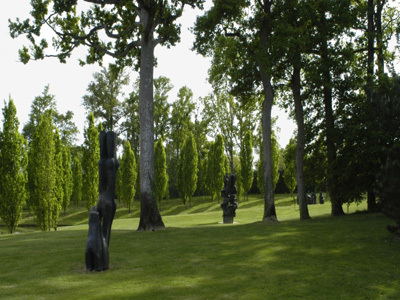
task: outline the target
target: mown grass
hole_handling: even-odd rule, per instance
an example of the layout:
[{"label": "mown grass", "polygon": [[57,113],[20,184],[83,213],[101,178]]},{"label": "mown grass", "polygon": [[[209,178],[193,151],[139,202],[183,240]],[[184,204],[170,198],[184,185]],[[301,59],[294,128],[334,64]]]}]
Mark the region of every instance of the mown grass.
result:
[{"label": "mown grass", "polygon": [[[72,209],[59,220],[62,225],[57,232],[39,232],[28,226],[30,232],[0,235],[0,298],[9,299],[268,299],[400,299],[400,276],[399,258],[400,243],[384,229],[390,221],[381,214],[353,213],[357,210],[364,210],[364,206],[350,206],[351,215],[337,218],[330,217],[330,204],[309,206],[312,219],[307,221],[298,221],[299,213],[288,196],[278,194],[276,198],[279,223],[275,224],[259,222],[263,214],[262,198],[256,197],[240,202],[235,224],[221,224],[222,212],[218,204],[196,197],[190,210],[177,200],[164,205],[162,212],[167,229],[154,232],[138,232],[138,207],[135,203],[131,216],[123,206],[118,211],[118,218],[114,221],[110,245],[110,270],[103,272],[86,272],[84,261],[84,251],[87,235],[87,213],[81,209]],[[28,217],[24,225],[31,224]]]}]

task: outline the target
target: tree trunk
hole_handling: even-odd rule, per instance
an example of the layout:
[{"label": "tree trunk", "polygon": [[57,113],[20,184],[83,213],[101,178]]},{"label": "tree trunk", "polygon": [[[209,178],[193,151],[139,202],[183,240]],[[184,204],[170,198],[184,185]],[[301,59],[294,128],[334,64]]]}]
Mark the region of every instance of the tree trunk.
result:
[{"label": "tree trunk", "polygon": [[372,88],[373,84],[374,66],[374,10],[374,0],[368,0],[368,11],[367,15],[368,15],[367,44],[368,53],[367,56],[367,85],[366,87],[367,101],[370,102],[372,101]]},{"label": "tree trunk", "polygon": [[305,195],[305,189],[303,169],[304,165],[305,137],[304,118],[303,107],[301,99],[301,93],[300,74],[301,70],[300,67],[294,66],[292,79],[291,86],[294,99],[295,109],[295,114],[297,126],[297,140],[296,155],[295,164],[296,168],[297,192],[299,204],[300,212],[300,219],[303,220],[310,219],[308,208]]},{"label": "tree trunk", "polygon": [[[376,37],[378,51],[377,58],[378,72],[378,76],[381,77],[384,73],[384,56],[383,52],[384,48],[383,39],[382,18],[382,13],[386,0],[382,0],[377,2],[377,9],[375,17]],[[373,11],[374,7],[372,7]]]},{"label": "tree trunk", "polygon": [[[263,176],[264,194],[264,211],[263,222],[277,222],[276,210],[275,208],[273,187],[272,166],[272,144],[271,140],[272,132],[272,123],[271,114],[274,97],[274,92],[271,83],[271,79],[270,75],[265,68],[265,63],[260,60],[258,66],[260,73],[261,81],[263,85],[264,95],[264,99],[262,107],[262,120],[263,164],[264,172]],[[264,11],[267,16],[264,17],[260,33],[262,46],[265,52],[265,55],[268,56],[269,51],[269,38],[271,34],[270,22],[271,18],[271,11],[272,1],[263,0]]]},{"label": "tree trunk", "polygon": [[154,187],[154,124],[153,101],[153,86],[154,52],[154,42],[151,34],[148,35],[151,37],[142,37],[140,68],[139,101],[140,125],[140,197],[141,205],[140,220],[138,230],[156,230],[165,227],[158,209],[156,201],[153,191]]},{"label": "tree trunk", "polygon": [[323,8],[321,11],[321,26],[322,28],[321,33],[322,40],[320,45],[320,49],[323,86],[323,98],[325,113],[325,125],[326,137],[327,155],[328,165],[327,186],[330,197],[332,207],[331,214],[333,216],[337,216],[344,215],[344,213],[341,200],[338,195],[338,180],[335,168],[336,155],[335,134],[335,129],[332,105],[332,80],[330,70],[330,65],[331,65],[328,54],[328,47],[327,34],[323,32],[327,26],[326,22],[325,11]]},{"label": "tree trunk", "polygon": [[262,114],[263,156],[263,164],[264,172],[263,176],[264,192],[264,212],[263,221],[270,222],[268,221],[276,222],[277,220],[276,212],[275,208],[273,188],[272,167],[272,145],[271,141],[272,131],[271,126],[272,122],[271,113],[273,101],[273,89],[270,83],[270,79],[268,75],[263,71],[261,71],[264,88],[264,98],[262,110]]}]

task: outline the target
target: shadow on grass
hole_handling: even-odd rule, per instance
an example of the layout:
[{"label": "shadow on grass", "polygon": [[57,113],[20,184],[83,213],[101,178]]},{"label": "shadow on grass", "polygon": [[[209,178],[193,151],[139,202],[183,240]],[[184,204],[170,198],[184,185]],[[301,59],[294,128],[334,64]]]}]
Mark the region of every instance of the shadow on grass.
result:
[{"label": "shadow on grass", "polygon": [[240,224],[216,226],[212,222],[185,228],[168,228],[154,232],[140,232],[125,229],[113,230],[110,249],[111,268],[108,272],[88,273],[84,271],[84,250],[87,234],[86,230],[65,231],[13,236],[9,239],[0,238],[0,256],[4,262],[0,276],[0,293],[6,297],[27,298],[33,295],[39,298],[51,298],[142,299],[346,299],[398,299],[399,270],[392,265],[398,261],[398,244],[390,239],[384,228],[387,219],[380,214],[370,215],[354,215],[341,218],[319,217],[305,222],[287,221],[275,224],[264,223]]}]

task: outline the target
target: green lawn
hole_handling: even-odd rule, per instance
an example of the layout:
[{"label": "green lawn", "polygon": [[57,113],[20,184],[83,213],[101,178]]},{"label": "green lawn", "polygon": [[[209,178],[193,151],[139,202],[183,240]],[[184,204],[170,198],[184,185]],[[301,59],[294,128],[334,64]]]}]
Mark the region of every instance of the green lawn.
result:
[{"label": "green lawn", "polygon": [[202,197],[194,199],[192,208],[187,208],[174,199],[163,205],[162,214],[167,229],[154,232],[138,232],[138,204],[136,203],[131,216],[124,207],[119,208],[112,230],[110,250],[110,271],[89,273],[85,270],[84,253],[87,235],[87,212],[80,209],[71,209],[61,219],[58,232],[36,232],[32,218],[25,214],[19,234],[4,234],[4,226],[0,238],[0,299],[203,299],[400,299],[400,244],[385,228],[390,221],[381,214],[353,213],[366,207],[352,205],[348,217],[330,218],[330,204],[308,206],[312,220],[298,221],[299,213],[288,196],[276,195],[278,224],[261,223],[263,212],[263,204],[261,198],[251,197],[249,201],[240,202],[234,224],[222,224],[222,211],[217,203],[212,203]]}]

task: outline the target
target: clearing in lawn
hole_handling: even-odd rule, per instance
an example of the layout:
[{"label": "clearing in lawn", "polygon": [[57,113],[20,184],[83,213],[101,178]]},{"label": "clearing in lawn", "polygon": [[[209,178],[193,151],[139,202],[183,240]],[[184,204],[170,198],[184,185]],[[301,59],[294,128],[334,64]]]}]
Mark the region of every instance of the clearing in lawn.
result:
[{"label": "clearing in lawn", "polygon": [[276,198],[279,223],[275,224],[258,222],[262,219],[263,208],[262,199],[255,197],[239,202],[235,224],[222,224],[222,211],[218,203],[204,202],[204,198],[195,198],[190,209],[172,200],[162,208],[162,215],[167,228],[154,232],[138,232],[138,204],[130,216],[125,208],[120,208],[113,224],[110,245],[110,270],[103,272],[87,272],[85,268],[84,252],[87,235],[87,212],[80,209],[71,209],[70,213],[60,218],[61,226],[57,232],[40,232],[29,226],[32,220],[26,215],[18,234],[0,234],[0,294],[2,299],[196,299],[400,299],[399,243],[385,228],[391,221],[381,214],[353,213],[366,208],[362,206],[350,206],[350,216],[330,218],[330,203],[309,206],[311,220],[299,221],[299,213],[289,196],[279,194]]}]

